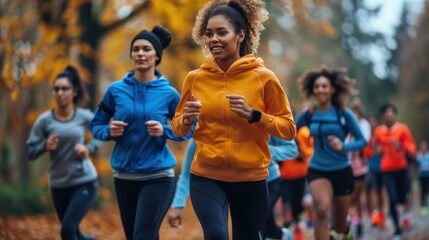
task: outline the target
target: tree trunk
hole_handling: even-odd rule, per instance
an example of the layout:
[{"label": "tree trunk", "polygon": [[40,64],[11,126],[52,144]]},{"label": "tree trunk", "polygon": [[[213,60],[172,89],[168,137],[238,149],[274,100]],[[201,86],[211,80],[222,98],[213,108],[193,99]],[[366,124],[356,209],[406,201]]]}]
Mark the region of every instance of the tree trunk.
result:
[{"label": "tree trunk", "polygon": [[79,62],[80,60],[82,66],[85,67],[90,75],[88,81],[88,93],[90,97],[90,100],[87,107],[94,111],[96,106],[97,96],[97,90],[98,82],[95,78],[95,74],[97,73],[98,67],[97,57],[100,40],[104,33],[103,27],[99,23],[97,19],[93,17],[92,12],[92,2],[87,1],[80,6],[80,17],[79,23],[82,29],[81,39],[81,43],[90,47],[92,51],[93,55],[85,55],[81,53],[79,57]]},{"label": "tree trunk", "polygon": [[87,107],[94,111],[97,105],[98,97],[97,95],[98,91],[98,82],[95,78],[95,75],[99,67],[98,58],[98,52],[102,38],[109,32],[121,26],[149,6],[149,1],[144,2],[138,6],[126,17],[116,21],[106,26],[101,25],[98,18],[94,16],[92,9],[92,1],[87,1],[80,5],[79,12],[80,16],[79,20],[79,24],[82,29],[82,33],[80,39],[82,44],[90,47],[92,55],[88,56],[80,53],[79,60],[82,66],[86,68],[90,75],[88,81],[88,93],[91,99],[89,102]]}]

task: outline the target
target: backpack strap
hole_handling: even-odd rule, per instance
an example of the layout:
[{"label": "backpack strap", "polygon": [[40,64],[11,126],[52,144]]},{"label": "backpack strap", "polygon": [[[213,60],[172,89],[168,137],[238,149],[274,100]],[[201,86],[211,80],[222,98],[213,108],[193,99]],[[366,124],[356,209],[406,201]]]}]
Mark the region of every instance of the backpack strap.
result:
[{"label": "backpack strap", "polygon": [[310,126],[312,119],[312,117],[315,111],[315,105],[314,107],[313,105],[309,107],[305,113],[304,120],[304,124],[302,124],[308,127]]},{"label": "backpack strap", "polygon": [[[347,124],[347,117],[344,109],[339,110],[338,108],[336,111],[337,117],[337,121],[338,123],[341,127],[344,134],[347,135],[349,131]],[[304,119],[304,125],[309,127],[312,122],[312,118],[316,108],[313,104],[312,106],[310,106],[304,114],[305,114]]]},{"label": "backpack strap", "polygon": [[347,124],[347,118],[344,109],[338,110],[337,108],[337,121],[339,125],[340,125],[345,136],[347,136],[347,135],[349,131]]},{"label": "backpack strap", "polygon": [[[336,112],[337,116],[337,121],[338,123],[341,127],[344,134],[347,135],[349,131],[347,124],[347,117],[344,109],[338,110],[337,108]],[[312,122],[312,118],[314,113],[316,109],[316,107],[312,105],[312,106],[309,107],[305,113],[304,120],[304,125],[309,127]]]}]

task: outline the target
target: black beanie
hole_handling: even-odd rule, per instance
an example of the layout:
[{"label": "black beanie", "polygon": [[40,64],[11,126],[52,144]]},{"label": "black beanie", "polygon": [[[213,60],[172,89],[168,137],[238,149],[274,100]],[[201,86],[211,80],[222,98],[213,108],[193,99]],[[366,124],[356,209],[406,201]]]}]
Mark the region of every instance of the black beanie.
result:
[{"label": "black beanie", "polygon": [[159,59],[156,61],[156,65],[157,65],[161,62],[163,50],[165,48],[170,44],[171,40],[171,36],[170,32],[166,29],[161,27],[161,26],[156,25],[152,30],[151,32],[144,30],[139,33],[132,39],[130,49],[130,54],[131,56],[132,47],[134,42],[139,39],[143,39],[147,40],[152,43],[155,49],[157,55]]}]

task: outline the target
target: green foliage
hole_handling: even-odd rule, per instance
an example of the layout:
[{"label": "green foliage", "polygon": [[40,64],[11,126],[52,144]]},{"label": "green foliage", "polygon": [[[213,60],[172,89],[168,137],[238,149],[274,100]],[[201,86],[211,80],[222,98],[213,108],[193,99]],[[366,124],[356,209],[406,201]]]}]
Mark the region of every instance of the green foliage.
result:
[{"label": "green foliage", "polygon": [[34,214],[46,212],[52,210],[52,206],[51,201],[43,201],[44,197],[47,193],[47,190],[36,186],[32,186],[31,188],[25,189],[21,187],[6,185],[0,186],[0,214],[11,215],[17,215]]}]

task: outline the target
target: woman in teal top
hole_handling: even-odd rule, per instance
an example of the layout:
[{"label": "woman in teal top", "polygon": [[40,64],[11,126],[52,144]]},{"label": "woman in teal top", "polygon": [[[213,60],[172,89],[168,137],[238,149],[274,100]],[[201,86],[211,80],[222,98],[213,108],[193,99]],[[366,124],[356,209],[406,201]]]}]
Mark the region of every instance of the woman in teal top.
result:
[{"label": "woman in teal top", "polygon": [[[352,233],[347,229],[346,218],[351,202],[351,196],[354,186],[354,177],[347,156],[347,152],[361,149],[366,146],[366,141],[363,136],[356,118],[350,109],[345,109],[345,103],[348,97],[354,93],[353,85],[355,81],[349,77],[344,69],[334,69],[323,66],[319,69],[306,72],[299,80],[299,85],[302,92],[307,98],[316,100],[317,105],[306,110],[298,117],[296,125],[298,129],[304,125],[308,126],[314,139],[314,153],[310,160],[307,178],[309,189],[313,198],[316,217],[314,235],[317,240],[328,239],[329,219],[332,206],[333,218],[333,228],[336,232],[334,235],[346,233],[347,238]],[[354,141],[345,143],[345,139],[348,134],[353,135]]]}]

